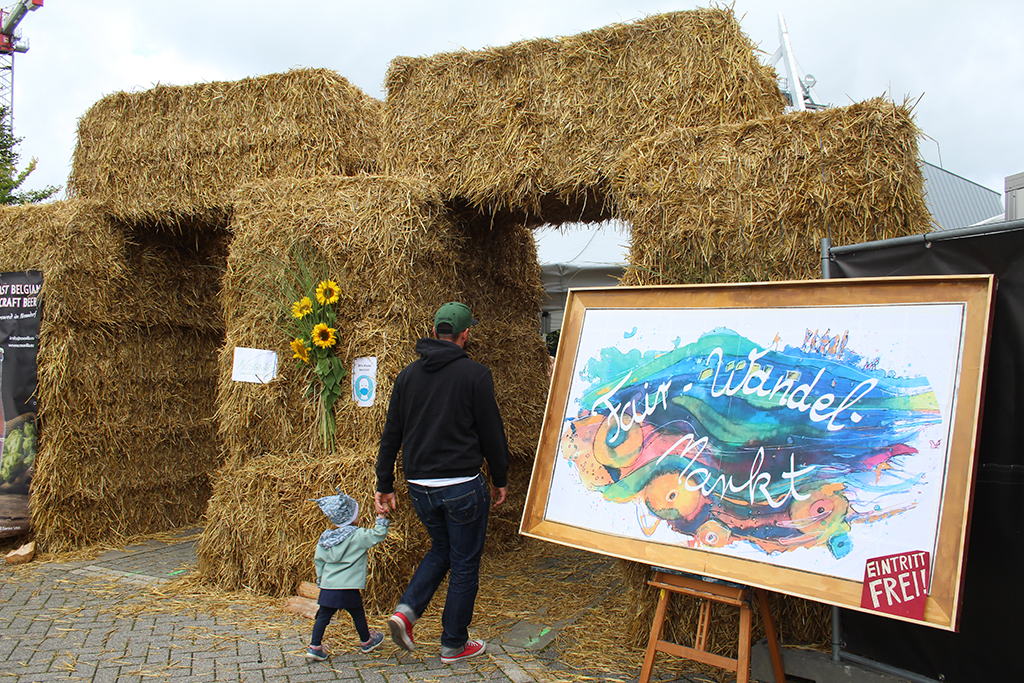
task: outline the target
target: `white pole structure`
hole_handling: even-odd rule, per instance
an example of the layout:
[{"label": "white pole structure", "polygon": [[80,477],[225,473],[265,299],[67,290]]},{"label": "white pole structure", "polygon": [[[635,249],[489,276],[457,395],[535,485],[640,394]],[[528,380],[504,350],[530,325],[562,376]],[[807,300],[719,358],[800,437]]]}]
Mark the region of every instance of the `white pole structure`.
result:
[{"label": "white pole structure", "polygon": [[789,97],[791,106],[797,111],[825,108],[829,105],[822,104],[814,89],[815,81],[814,77],[804,73],[797,62],[792,47],[788,31],[783,14],[779,12],[779,34],[780,46],[772,56],[771,61],[773,67],[782,61],[784,65],[786,76],[786,86],[783,90]]}]

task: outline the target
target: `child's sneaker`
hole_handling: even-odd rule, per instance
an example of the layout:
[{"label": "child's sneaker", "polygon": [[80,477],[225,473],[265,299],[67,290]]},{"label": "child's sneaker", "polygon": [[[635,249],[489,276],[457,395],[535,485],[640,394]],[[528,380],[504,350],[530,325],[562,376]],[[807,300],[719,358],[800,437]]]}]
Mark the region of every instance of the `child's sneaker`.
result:
[{"label": "child's sneaker", "polygon": [[389,627],[392,638],[396,645],[411,652],[415,649],[415,645],[412,632],[413,626],[409,619],[403,613],[396,611],[389,619]]},{"label": "child's sneaker", "polygon": [[306,661],[325,661],[331,654],[326,648],[322,647],[316,648],[312,646],[309,646],[305,654]]},{"label": "child's sneaker", "polygon": [[382,644],[384,637],[383,633],[376,631],[371,631],[368,640],[360,643],[360,648],[363,653],[370,653]]},{"label": "child's sneaker", "polygon": [[473,639],[475,640],[468,640],[461,649],[457,648],[442,647],[441,656],[442,663],[450,663],[474,657],[484,653],[486,649],[486,643],[481,640]]}]

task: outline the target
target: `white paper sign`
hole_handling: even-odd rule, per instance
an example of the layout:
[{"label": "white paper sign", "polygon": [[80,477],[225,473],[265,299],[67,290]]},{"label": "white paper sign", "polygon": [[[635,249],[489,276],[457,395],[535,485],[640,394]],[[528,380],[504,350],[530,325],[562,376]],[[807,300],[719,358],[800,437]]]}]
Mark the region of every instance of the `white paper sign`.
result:
[{"label": "white paper sign", "polygon": [[266,383],[275,378],[277,373],[278,358],[276,352],[267,350],[239,347],[235,347],[234,352],[232,380],[253,383]]},{"label": "white paper sign", "polygon": [[377,385],[377,357],[360,357],[353,360],[353,369],[351,374],[352,384],[352,399],[359,407],[373,407],[375,400]]}]

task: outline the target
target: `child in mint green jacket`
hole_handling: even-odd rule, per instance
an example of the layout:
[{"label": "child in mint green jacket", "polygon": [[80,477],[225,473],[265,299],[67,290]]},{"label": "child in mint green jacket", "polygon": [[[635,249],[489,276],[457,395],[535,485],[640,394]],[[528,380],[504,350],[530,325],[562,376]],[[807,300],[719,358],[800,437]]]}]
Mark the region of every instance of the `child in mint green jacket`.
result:
[{"label": "child in mint green jacket", "polygon": [[319,594],[317,611],[309,647],[305,656],[309,661],[323,661],[331,654],[321,645],[325,629],[339,609],[345,609],[351,616],[360,639],[360,650],[365,653],[371,652],[383,642],[383,634],[368,628],[360,590],[366,587],[368,549],[384,540],[389,528],[389,519],[378,515],[374,529],[362,528],[355,525],[359,509],[358,502],[337,489],[339,494],[315,499],[321,509],[338,528],[326,530],[319,538],[314,557]]}]

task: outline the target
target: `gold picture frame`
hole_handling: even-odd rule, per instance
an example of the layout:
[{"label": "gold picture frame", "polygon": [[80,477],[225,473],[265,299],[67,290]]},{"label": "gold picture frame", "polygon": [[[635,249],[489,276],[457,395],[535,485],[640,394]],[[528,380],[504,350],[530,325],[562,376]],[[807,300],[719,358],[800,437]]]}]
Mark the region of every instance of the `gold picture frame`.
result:
[{"label": "gold picture frame", "polygon": [[672,570],[749,585],[860,611],[865,560],[905,550],[931,552],[930,585],[923,618],[894,617],[948,630],[957,630],[995,285],[993,275],[967,275],[735,284],[578,289],[569,292],[537,454],[520,530],[524,535]]}]

